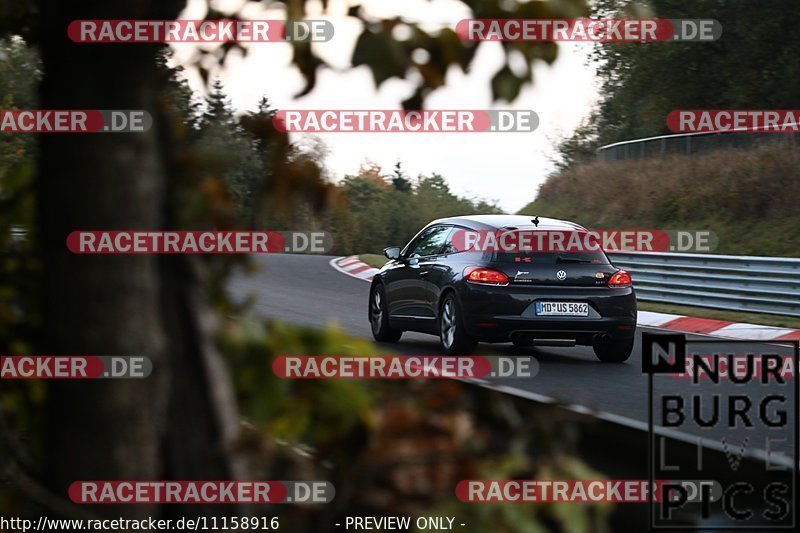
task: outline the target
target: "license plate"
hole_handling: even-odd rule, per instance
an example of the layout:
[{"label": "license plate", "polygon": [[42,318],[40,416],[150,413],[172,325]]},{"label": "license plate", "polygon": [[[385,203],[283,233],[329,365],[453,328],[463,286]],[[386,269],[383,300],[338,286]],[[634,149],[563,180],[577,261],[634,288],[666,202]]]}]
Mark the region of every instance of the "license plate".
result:
[{"label": "license plate", "polygon": [[588,303],[564,302],[536,302],[536,315],[541,316],[588,316]]}]

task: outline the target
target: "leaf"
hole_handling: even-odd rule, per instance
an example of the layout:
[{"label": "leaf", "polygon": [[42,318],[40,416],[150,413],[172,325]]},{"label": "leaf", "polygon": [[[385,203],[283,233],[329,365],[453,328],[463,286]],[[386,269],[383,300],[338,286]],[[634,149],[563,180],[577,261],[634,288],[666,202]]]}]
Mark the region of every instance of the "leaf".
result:
[{"label": "leaf", "polygon": [[312,91],[316,84],[318,67],[325,64],[319,57],[314,54],[309,43],[305,42],[297,42],[294,46],[294,54],[293,61],[305,78],[306,83],[303,89],[295,97],[300,97],[305,95]]},{"label": "leaf", "polygon": [[458,64],[464,72],[471,62],[477,49],[475,43],[462,41],[452,29],[446,28],[441,31],[437,38],[440,50],[441,57],[446,66],[453,63]]},{"label": "leaf", "polygon": [[412,96],[402,102],[402,106],[404,110],[417,110],[422,109],[424,98],[423,91],[422,87],[418,87]]},{"label": "leaf", "polygon": [[386,28],[381,28],[380,32],[376,33],[367,29],[360,36],[353,53],[352,60],[353,66],[366,65],[371,69],[376,85],[380,86],[383,82],[393,77],[404,77],[409,63],[401,45],[394,39]]},{"label": "leaf", "polygon": [[494,100],[503,99],[510,102],[516,99],[520,92],[521,88],[524,83],[524,79],[516,76],[506,64],[492,79],[491,83],[493,98]]}]

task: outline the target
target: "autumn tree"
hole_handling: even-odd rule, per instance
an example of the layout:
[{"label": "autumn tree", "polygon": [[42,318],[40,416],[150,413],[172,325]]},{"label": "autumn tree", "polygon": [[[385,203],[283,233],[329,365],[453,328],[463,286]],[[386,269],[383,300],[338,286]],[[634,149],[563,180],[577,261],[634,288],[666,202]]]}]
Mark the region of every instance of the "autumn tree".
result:
[{"label": "autumn tree", "polygon": [[[213,204],[223,194],[216,179],[195,176],[185,127],[175,122],[165,90],[170,76],[158,65],[162,44],[94,44],[70,42],[65,28],[75,19],[175,19],[186,5],[185,0],[162,0],[158,2],[90,0],[79,2],[54,0],[0,3],[0,35],[18,35],[41,50],[43,78],[39,88],[39,107],[46,109],[136,109],[148,111],[154,118],[153,128],[143,134],[43,135],[38,139],[39,162],[36,186],[37,219],[34,227],[41,265],[41,319],[35,343],[36,353],[148,355],[156,370],[147,380],[53,381],[46,390],[45,477],[48,494],[63,495],[71,482],[82,479],[228,479],[247,475],[234,450],[240,427],[229,373],[211,338],[213,323],[205,277],[207,265],[197,258],[173,255],[72,255],[65,247],[66,234],[74,230],[157,230],[180,225],[187,196]],[[478,46],[461,41],[450,27],[430,31],[404,18],[380,19],[356,5],[348,13],[363,26],[350,63],[370,67],[377,86],[392,78],[417,79],[412,96],[403,103],[405,108],[421,108],[430,93],[445,84],[449,68],[469,69]],[[558,51],[555,43],[503,43],[503,61],[490,83],[494,99],[513,100],[533,77],[532,62],[555,60]],[[567,0],[556,3],[490,0],[462,0],[476,17],[574,17],[588,14],[585,0]],[[299,190],[310,191],[312,205],[323,205],[330,191],[301,159],[274,158],[270,169],[272,181],[264,194],[286,194],[289,199]],[[302,95],[314,89],[318,70],[327,66],[308,42],[293,43],[293,61],[306,80]],[[289,140],[281,139],[261,120],[242,124],[257,137],[276,139],[275,151],[289,151]],[[103,509],[99,512],[134,517],[157,516],[163,511],[145,505]],[[288,19],[303,19],[306,1],[285,2]],[[198,56],[218,57],[222,63],[237,43],[227,43],[215,51],[198,50]],[[229,223],[213,205],[203,225],[218,226]],[[517,54],[525,58],[525,68],[511,70],[508,57]],[[448,194],[441,185],[433,182],[424,186],[441,195]],[[199,513],[198,508],[169,509],[184,516]],[[198,57],[200,73],[209,80],[208,63]],[[399,39],[398,25],[408,26],[410,37]],[[238,16],[209,10],[207,18]],[[425,49],[429,61],[411,51]]]}]

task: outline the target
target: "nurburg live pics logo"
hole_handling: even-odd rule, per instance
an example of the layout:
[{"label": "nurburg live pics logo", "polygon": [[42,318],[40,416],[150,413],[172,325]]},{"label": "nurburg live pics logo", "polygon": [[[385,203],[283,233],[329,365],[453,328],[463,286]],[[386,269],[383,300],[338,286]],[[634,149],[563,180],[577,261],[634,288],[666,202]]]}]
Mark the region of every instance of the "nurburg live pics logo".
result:
[{"label": "nurburg live pics logo", "polygon": [[[720,483],[722,494],[712,494],[710,487],[701,487],[699,498],[688,495],[685,487],[665,482],[658,497],[650,499],[650,530],[751,531],[797,530],[798,489],[798,376],[799,340],[776,341],[712,339],[687,340],[684,334],[656,334],[644,332],[642,336],[643,373],[648,374],[649,426],[648,444],[649,482],[659,479],[710,479]],[[691,373],[691,380],[675,380],[674,376]],[[690,353],[687,344],[700,347]]]}]

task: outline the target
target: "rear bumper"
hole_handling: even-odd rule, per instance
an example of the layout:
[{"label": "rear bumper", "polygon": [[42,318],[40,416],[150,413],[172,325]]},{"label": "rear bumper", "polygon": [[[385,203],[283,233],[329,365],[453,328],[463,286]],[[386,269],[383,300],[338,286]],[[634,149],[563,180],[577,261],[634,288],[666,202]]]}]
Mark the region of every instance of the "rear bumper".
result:
[{"label": "rear bumper", "polygon": [[[471,336],[487,341],[503,342],[521,336],[545,340],[555,339],[574,340],[576,344],[590,345],[599,340],[599,335],[607,335],[606,339],[618,340],[629,339],[635,335],[637,312],[635,293],[632,288],[620,289],[610,289],[606,287],[519,287],[515,286],[497,287],[463,283],[457,291],[461,305],[464,327]],[[585,302],[589,304],[589,317],[554,317],[536,316],[535,305],[537,301]]]}]

